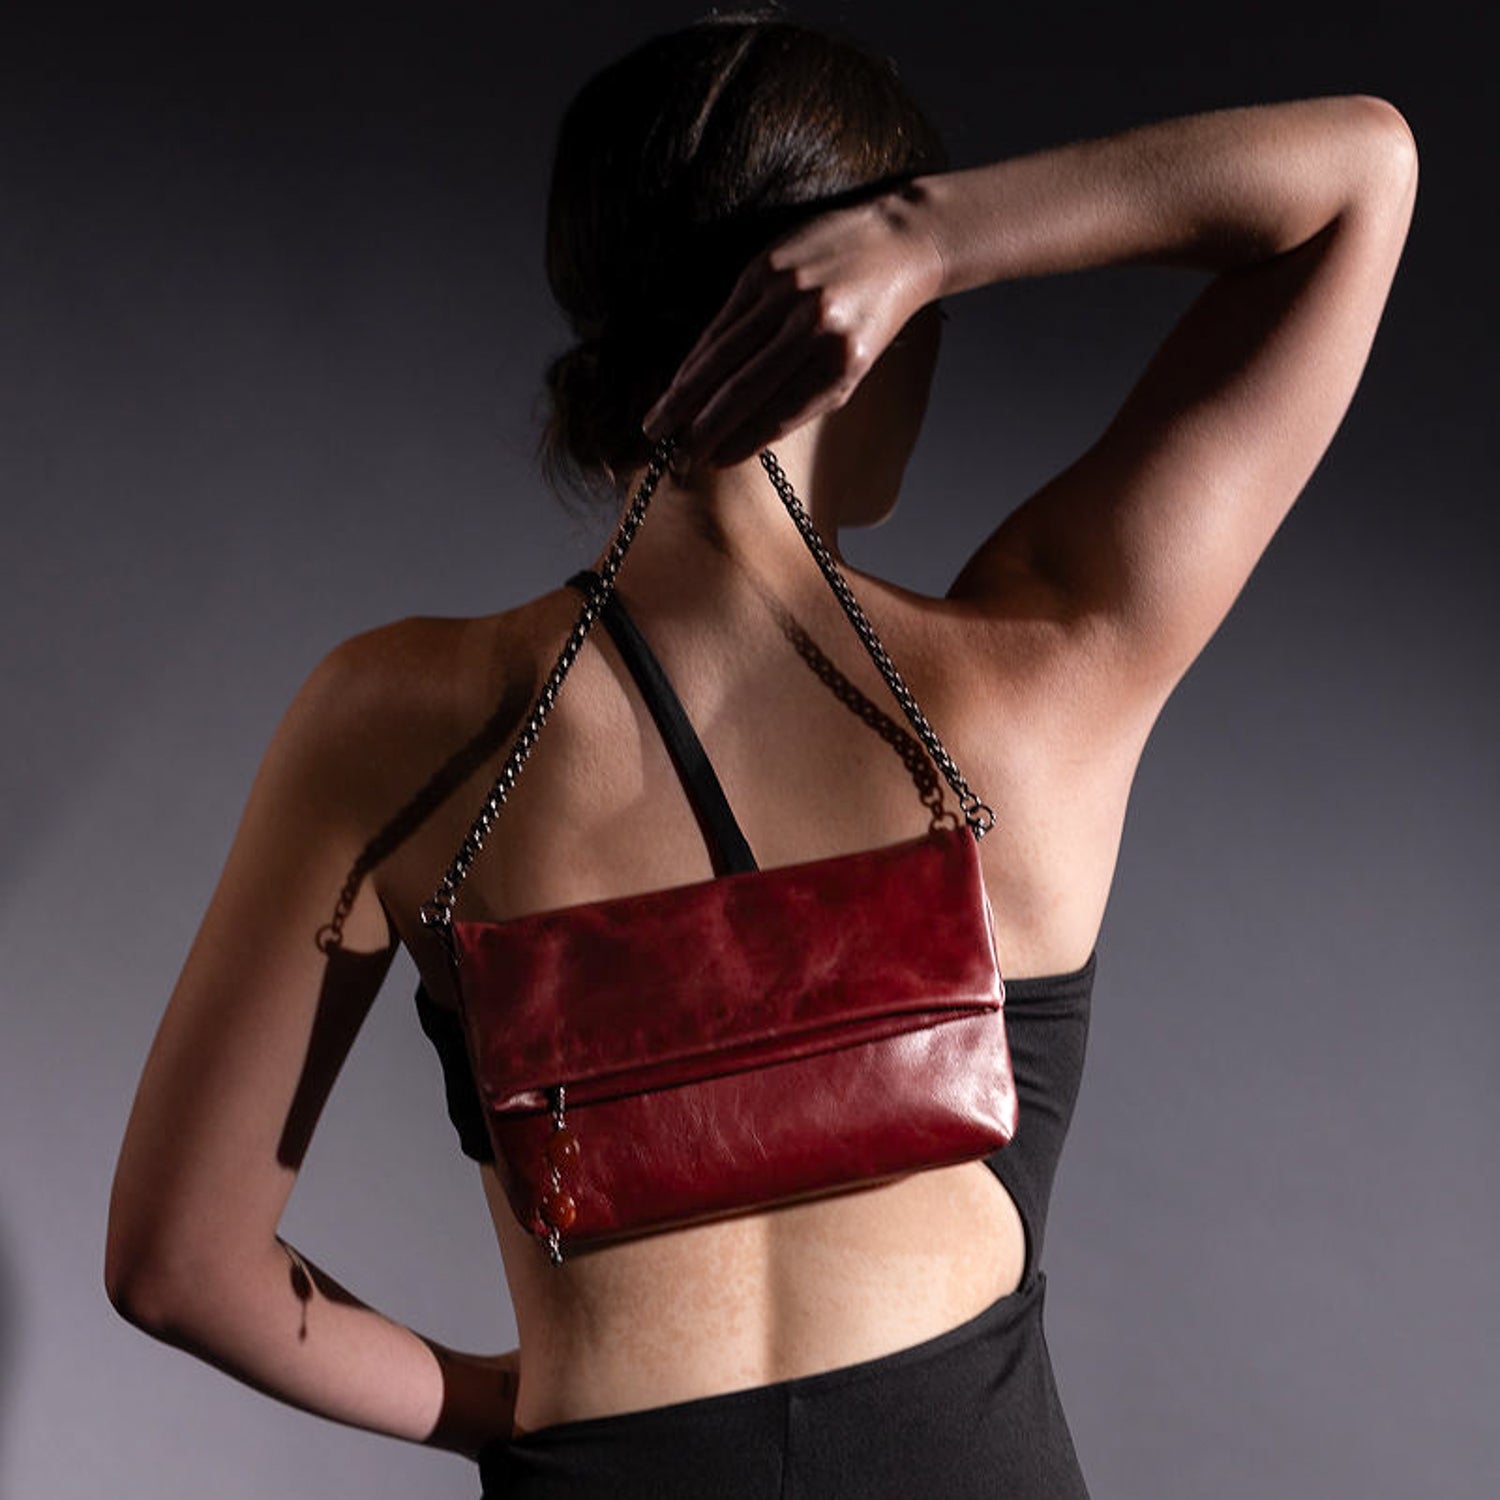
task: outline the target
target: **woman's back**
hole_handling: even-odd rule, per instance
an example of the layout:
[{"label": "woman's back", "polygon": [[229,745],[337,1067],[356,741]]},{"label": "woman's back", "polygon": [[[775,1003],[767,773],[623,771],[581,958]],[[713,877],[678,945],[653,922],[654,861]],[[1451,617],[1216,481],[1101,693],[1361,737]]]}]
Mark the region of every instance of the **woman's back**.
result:
[{"label": "woman's back", "polygon": [[[994,1171],[976,1161],[848,1194],[599,1248],[555,1272],[516,1221],[491,1170],[484,1173],[524,1350],[519,1422],[526,1428],[778,1381],[884,1354],[950,1329],[1019,1286],[1027,1252],[1022,1219]],[[933,791],[913,778],[909,736],[895,703],[767,484],[762,543],[746,558],[678,525],[684,498],[667,494],[643,531],[621,576],[620,595],[675,685],[762,868],[892,843],[928,829]],[[1085,759],[1077,733],[1066,757],[1046,737],[1069,722],[1068,704],[1047,700],[1068,683],[1060,628],[1027,612],[920,598],[865,574],[851,579],[904,676],[973,786],[997,811],[998,826],[980,845],[1006,979],[1077,972],[1089,960],[1116,845],[1132,759],[1126,752]],[[597,629],[571,672],[532,758],[466,880],[459,913],[495,919],[710,877],[709,851],[654,722],[612,643]],[[564,589],[485,621],[409,621],[368,638],[370,673],[390,686],[386,712],[404,749],[387,766],[413,793],[506,703],[513,723],[491,729],[507,742],[577,612],[579,595]],[[420,966],[425,992],[450,1014],[455,1003],[444,957],[415,915],[488,788],[494,753],[373,874],[382,902]],[[431,684],[446,678],[452,696],[433,712]]]}]

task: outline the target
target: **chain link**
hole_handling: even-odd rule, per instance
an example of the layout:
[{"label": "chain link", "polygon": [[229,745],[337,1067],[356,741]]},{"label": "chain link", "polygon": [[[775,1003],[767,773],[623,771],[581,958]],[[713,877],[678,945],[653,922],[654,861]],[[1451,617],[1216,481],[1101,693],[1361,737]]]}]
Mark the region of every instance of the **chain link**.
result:
[{"label": "chain link", "polygon": [[[639,487],[621,521],[588,598],[480,810],[433,896],[418,909],[421,923],[435,931],[456,964],[451,927],[459,889],[532,750],[566,676],[600,614],[675,447],[675,439],[666,436],[655,445]],[[914,699],[774,455],[767,449],[760,453],[761,464],[867,651],[933,761],[955,793],[964,819],[978,839],[994,828],[994,813],[971,789]]]}]

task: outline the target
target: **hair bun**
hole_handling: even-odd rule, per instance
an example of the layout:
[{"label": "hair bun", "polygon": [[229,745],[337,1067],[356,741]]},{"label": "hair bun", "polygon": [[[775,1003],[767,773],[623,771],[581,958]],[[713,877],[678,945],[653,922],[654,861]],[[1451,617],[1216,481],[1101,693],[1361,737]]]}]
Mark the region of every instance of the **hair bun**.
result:
[{"label": "hair bun", "polygon": [[634,396],[637,383],[621,368],[620,347],[604,337],[580,341],[556,356],[548,365],[544,379],[551,409],[541,439],[542,464],[550,480],[567,482],[592,469],[612,476],[623,464],[639,459],[645,445],[639,424],[645,409]]}]

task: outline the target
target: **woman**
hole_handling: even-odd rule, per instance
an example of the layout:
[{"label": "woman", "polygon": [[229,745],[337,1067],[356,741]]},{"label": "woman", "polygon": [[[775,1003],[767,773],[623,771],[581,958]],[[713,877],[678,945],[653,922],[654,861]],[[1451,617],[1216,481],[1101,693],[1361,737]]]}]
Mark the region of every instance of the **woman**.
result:
[{"label": "woman", "polygon": [[[312,1125],[399,941],[422,973],[422,1021],[441,1050],[464,1149],[485,1159],[454,1038],[456,997],[440,945],[417,915],[462,838],[579,605],[566,587],[489,618],[405,620],[339,644],[313,672],[272,739],[222,877],[153,1044],[122,1149],[111,1210],[105,1282],[126,1317],[281,1399],[343,1422],[480,1457],[486,1495],[1085,1495],[1040,1333],[1046,1199],[1081,1068],[1093,956],[1136,762],[1165,698],[1216,628],[1342,420],[1373,338],[1413,210],[1417,158],[1406,122],[1384,101],[1355,95],[1201,114],[957,172],[887,68],[843,43],[776,19],[726,17],[650,42],[592,82],[571,107],[560,138],[549,215],[548,274],[581,341],[552,368],[548,464],[619,507],[637,488],[654,438],[676,434],[679,452],[622,572],[620,594],[681,696],[763,867],[911,838],[928,817],[881,685],[791,526],[756,456],[769,443],[826,541],[889,513],[922,419],[939,340],[939,300],[1000,280],[1130,262],[1214,271],[1098,441],[983,538],[941,600],[847,569],[893,658],[999,824],[982,845],[1021,1092],[1020,1128],[1005,1152],[858,1191],[610,1244],[556,1267],[514,1217],[491,1165],[481,1168],[518,1324],[520,1349],[485,1357],[438,1346],[367,1307],[276,1235]],[[540,747],[469,875],[462,900],[494,919],[708,877],[711,858],[637,690],[607,640],[582,651]]]}]

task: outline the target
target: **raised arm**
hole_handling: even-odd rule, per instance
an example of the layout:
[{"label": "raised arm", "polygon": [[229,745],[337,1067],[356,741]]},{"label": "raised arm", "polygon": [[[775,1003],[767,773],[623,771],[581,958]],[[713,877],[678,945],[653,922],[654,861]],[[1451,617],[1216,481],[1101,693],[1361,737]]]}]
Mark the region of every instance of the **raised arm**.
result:
[{"label": "raised arm", "polygon": [[1404,118],[1383,100],[1355,95],[1218,111],[1168,121],[962,171],[917,178],[901,191],[814,219],[757,258],[647,419],[648,432],[679,431],[697,458],[730,463],[844,400],[912,315],[928,301],[999,281],[1123,263],[1191,266],[1218,273],[1167,337],[1115,418],[1090,450],[1001,523],[953,583],[951,597],[1002,610],[1018,597],[1057,616],[1097,668],[1091,701],[1105,718],[1149,718],[1216,627],[1329,443],[1361,374],[1403,244],[1415,194],[1416,152]]},{"label": "raised arm", "polygon": [[110,1206],[104,1280],[111,1301],[129,1321],[278,1399],[335,1420],[471,1455],[507,1421],[516,1376],[513,1357],[463,1355],[422,1337],[364,1304],[278,1237],[278,1225],[319,1113],[389,966],[395,943],[369,874],[371,743],[381,743],[381,631],[336,647],[312,673],[280,724],[259,770],[224,869],[149,1052],[119,1157]]},{"label": "raised arm", "polygon": [[928,213],[943,266],[942,290],[959,291],[985,282],[1107,264],[1183,265],[1218,271],[1168,336],[1100,439],[999,527],[964,569],[950,593],[978,602],[998,595],[1018,570],[1051,593],[1060,617],[1086,627],[1124,707],[1153,712],[1217,627],[1333,437],[1363,370],[1403,245],[1415,195],[1416,155],[1410,130],[1393,106],[1368,96],[1345,96],[1195,115],[932,181]]}]

